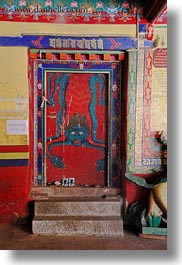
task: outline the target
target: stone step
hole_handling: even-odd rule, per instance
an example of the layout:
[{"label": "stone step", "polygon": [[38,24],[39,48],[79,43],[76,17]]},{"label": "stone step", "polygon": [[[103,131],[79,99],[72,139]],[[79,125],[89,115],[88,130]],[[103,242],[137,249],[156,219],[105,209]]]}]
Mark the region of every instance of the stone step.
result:
[{"label": "stone step", "polygon": [[61,187],[51,186],[49,187],[33,187],[31,190],[31,198],[32,196],[35,200],[40,199],[47,199],[51,197],[73,197],[78,197],[78,194],[81,197],[92,197],[97,198],[95,197],[110,196],[114,196],[121,195],[121,188],[98,187],[76,187],[78,186],[72,187]]},{"label": "stone step", "polygon": [[104,198],[97,199],[99,198],[61,198],[57,199],[53,198],[54,199],[44,200],[36,200],[35,203],[35,208],[34,212],[35,216],[116,216],[120,217],[121,215],[122,202],[121,198],[103,199]]},{"label": "stone step", "polygon": [[76,216],[66,217],[67,216],[57,217],[49,216],[43,217],[35,216],[33,221],[32,228],[33,233],[37,235],[70,236],[86,235],[89,236],[106,236],[119,237],[123,236],[123,220],[119,217],[111,217],[106,216],[96,217],[81,216],[81,217]]}]

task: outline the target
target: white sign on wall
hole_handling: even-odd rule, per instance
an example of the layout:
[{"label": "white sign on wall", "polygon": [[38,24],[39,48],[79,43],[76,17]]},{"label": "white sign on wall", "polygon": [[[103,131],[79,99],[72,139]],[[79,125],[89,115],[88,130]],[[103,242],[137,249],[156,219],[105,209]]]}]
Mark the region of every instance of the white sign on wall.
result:
[{"label": "white sign on wall", "polygon": [[6,131],[7,135],[28,135],[28,120],[6,120]]}]

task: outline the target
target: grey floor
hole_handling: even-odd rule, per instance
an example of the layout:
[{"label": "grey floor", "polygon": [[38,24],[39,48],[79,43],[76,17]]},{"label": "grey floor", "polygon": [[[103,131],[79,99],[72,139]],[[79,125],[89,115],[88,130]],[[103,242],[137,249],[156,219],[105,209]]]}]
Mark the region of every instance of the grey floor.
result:
[{"label": "grey floor", "polygon": [[3,250],[167,250],[167,240],[163,239],[156,239],[142,238],[128,229],[125,228],[124,236],[122,238],[106,237],[99,237],[77,236],[72,237],[58,236],[41,236],[33,235],[31,231],[31,225],[9,224],[0,224],[0,249]]}]

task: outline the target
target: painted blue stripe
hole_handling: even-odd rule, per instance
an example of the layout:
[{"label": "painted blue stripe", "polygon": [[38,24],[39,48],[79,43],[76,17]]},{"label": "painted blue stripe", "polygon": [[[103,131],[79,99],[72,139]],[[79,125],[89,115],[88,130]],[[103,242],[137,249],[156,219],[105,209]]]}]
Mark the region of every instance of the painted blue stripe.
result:
[{"label": "painted blue stripe", "polygon": [[21,166],[28,166],[29,164],[29,160],[27,159],[1,159],[0,162],[0,167],[6,167]]},{"label": "painted blue stripe", "polygon": [[24,42],[23,37],[0,37],[0,46],[27,46],[23,44],[25,43]]},{"label": "painted blue stripe", "polygon": [[[33,48],[46,48],[69,49],[73,49],[73,41],[75,46],[74,47],[75,49],[96,50],[124,50],[132,48],[136,48],[136,42],[133,38],[127,37],[120,37],[122,38],[116,37],[109,38],[107,37],[87,37],[57,36],[51,36],[29,35],[25,35],[23,36],[10,37],[6,37],[4,36],[0,37],[0,46],[19,46]],[[88,44],[88,41],[90,41],[90,44]]]},{"label": "painted blue stripe", "polygon": [[147,33],[146,32],[146,26],[148,25],[144,24],[139,24],[139,32]]},{"label": "painted blue stripe", "polygon": [[[150,41],[146,39],[144,41],[144,47],[147,48],[152,48],[154,45],[153,41]],[[136,43],[136,47],[138,43],[138,42],[137,40]]]},{"label": "painted blue stripe", "polygon": [[144,42],[144,46],[147,47],[151,47],[152,48],[154,44],[153,45],[153,41],[145,40]]}]

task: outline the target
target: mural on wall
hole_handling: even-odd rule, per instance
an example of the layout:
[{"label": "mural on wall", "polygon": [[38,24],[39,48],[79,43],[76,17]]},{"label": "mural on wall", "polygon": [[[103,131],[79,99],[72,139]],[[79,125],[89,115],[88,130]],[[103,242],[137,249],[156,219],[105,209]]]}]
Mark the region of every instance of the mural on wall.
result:
[{"label": "mural on wall", "polygon": [[[120,64],[116,62],[102,61],[64,61],[34,60],[34,116],[35,121],[34,132],[34,165],[35,185],[44,185],[55,181],[59,181],[65,177],[69,178],[74,177],[77,185],[83,185],[118,186],[120,182],[120,166],[119,162],[120,152],[120,134],[118,128],[120,128],[120,91],[119,87],[120,79]],[[80,157],[82,157],[82,165],[80,168]],[[33,81],[30,76],[31,83]]]},{"label": "mural on wall", "polygon": [[106,24],[110,23],[113,24],[136,24],[137,14],[138,14],[142,24],[142,12],[144,5],[144,1],[110,0],[111,1],[104,0],[100,1],[96,0],[79,0],[75,1],[71,0],[62,1],[58,0],[10,0],[6,1],[1,1],[0,8],[0,21],[33,22],[58,23],[64,23],[95,24],[99,23]]},{"label": "mural on wall", "polygon": [[[153,169],[156,173],[162,167],[167,165],[167,145],[162,145],[160,138],[165,135],[167,139],[167,48],[162,48],[158,48],[152,49],[147,49],[144,53],[144,60],[139,64],[142,69],[137,69],[136,57],[140,58],[140,53],[135,51],[129,51],[129,66],[128,89],[128,107],[127,150],[127,172],[142,173],[151,173]],[[144,73],[140,76],[143,86],[140,86],[140,79],[136,77],[140,70]],[[166,44],[166,40],[164,37],[164,41]]]},{"label": "mural on wall", "polygon": [[136,73],[137,75],[136,68],[137,70],[136,63],[136,50],[135,52],[134,50],[129,52],[129,59],[128,78],[128,98],[127,109],[128,113],[127,130],[127,153],[126,170],[127,172],[134,171],[134,167],[135,163],[134,162],[135,157],[134,154],[135,149],[134,151],[135,144],[134,146],[135,140],[135,121],[136,101],[136,91],[135,93],[136,81],[137,78]]},{"label": "mural on wall", "polygon": [[[167,77],[166,73],[167,69],[163,64],[165,70],[157,72],[151,68],[154,68],[155,62],[155,51],[150,50],[146,52],[145,78],[144,89],[144,108],[143,143],[143,157],[142,164],[152,166],[163,166],[167,164],[167,159],[166,161],[167,153],[167,149],[166,151],[167,146],[163,146],[160,140],[161,134],[166,133],[167,131],[167,112],[166,108],[167,104]],[[160,57],[165,56],[163,57],[167,58],[167,52],[162,53],[163,49],[160,53]],[[161,68],[162,64],[162,59],[159,68]],[[159,114],[161,115],[159,120]]]},{"label": "mural on wall", "polygon": [[167,24],[167,6],[161,12],[154,22],[153,29],[153,34],[154,48],[146,50],[145,55],[145,66],[144,71],[145,75],[144,80],[144,111],[143,136],[143,157],[142,164],[145,165],[162,167],[167,165],[167,145],[162,145],[160,138],[163,137],[167,138]]}]

